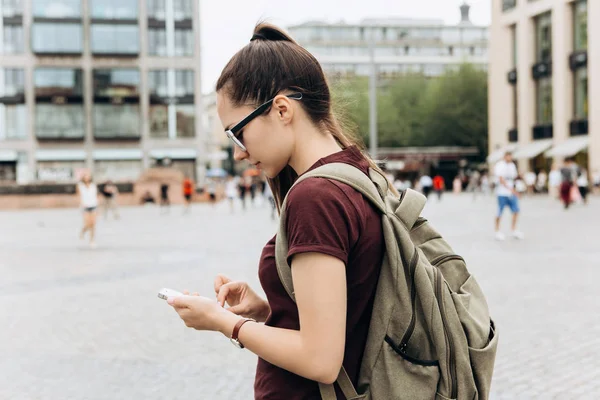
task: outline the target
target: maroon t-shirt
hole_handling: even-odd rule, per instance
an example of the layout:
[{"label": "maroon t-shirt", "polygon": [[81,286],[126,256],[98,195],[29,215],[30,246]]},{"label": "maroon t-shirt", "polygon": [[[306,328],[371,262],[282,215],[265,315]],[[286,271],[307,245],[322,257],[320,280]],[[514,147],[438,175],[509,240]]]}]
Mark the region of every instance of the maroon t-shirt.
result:
[{"label": "maroon t-shirt", "polygon": [[[346,342],[343,365],[356,386],[372,312],[374,296],[385,247],[379,212],[358,192],[346,184],[322,178],[309,178],[296,186],[289,192],[287,203],[287,229],[289,245],[288,262],[296,253],[317,252],[337,257],[345,263],[348,293],[347,310]],[[320,399],[318,384],[269,363],[259,357],[255,382],[255,398],[262,400],[291,400]],[[296,304],[289,298],[278,276],[275,258],[275,237],[263,249],[259,266],[259,277],[272,311],[265,324],[274,327],[299,330],[299,316]],[[319,160],[309,170],[328,163],[339,162],[349,164],[368,174],[369,164],[357,147],[351,147]]]}]

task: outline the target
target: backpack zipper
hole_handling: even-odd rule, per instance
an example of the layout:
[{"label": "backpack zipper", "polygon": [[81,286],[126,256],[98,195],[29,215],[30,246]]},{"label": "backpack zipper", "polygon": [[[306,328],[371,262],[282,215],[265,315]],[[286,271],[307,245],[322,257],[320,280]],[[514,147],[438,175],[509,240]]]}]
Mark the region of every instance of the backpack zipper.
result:
[{"label": "backpack zipper", "polygon": [[454,344],[451,335],[447,333],[449,332],[448,323],[446,319],[445,307],[443,301],[443,279],[442,275],[438,269],[435,269],[436,277],[436,295],[441,314],[442,321],[444,329],[444,333],[448,347],[448,357],[449,373],[452,385],[451,390],[451,398],[454,399],[457,397],[457,385],[456,368],[454,354]]},{"label": "backpack zipper", "polygon": [[417,249],[415,248],[414,254],[409,266],[409,270],[411,286],[411,295],[412,313],[410,322],[408,327],[401,341],[399,346],[399,350],[405,354],[406,354],[407,345],[414,330],[416,322],[416,291],[414,282],[414,278],[416,266],[418,262],[419,258]]}]

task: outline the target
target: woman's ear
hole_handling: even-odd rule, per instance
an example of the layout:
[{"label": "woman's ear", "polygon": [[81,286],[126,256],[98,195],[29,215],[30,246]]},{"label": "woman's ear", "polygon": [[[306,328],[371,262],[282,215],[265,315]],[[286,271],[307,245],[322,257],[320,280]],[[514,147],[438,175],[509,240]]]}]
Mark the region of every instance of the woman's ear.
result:
[{"label": "woman's ear", "polygon": [[287,124],[291,122],[293,118],[294,114],[294,108],[291,100],[287,97],[283,95],[277,95],[273,101],[273,107],[277,112],[278,119]]}]

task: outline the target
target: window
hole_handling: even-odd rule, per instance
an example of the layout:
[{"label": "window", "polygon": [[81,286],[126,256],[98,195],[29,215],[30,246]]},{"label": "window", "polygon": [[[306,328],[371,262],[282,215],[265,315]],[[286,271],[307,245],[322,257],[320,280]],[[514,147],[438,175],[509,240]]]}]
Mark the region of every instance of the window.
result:
[{"label": "window", "polygon": [[167,97],[169,94],[168,89],[168,85],[167,70],[154,70],[149,72],[149,81],[148,83],[150,91],[150,95],[153,96]]},{"label": "window", "polygon": [[553,120],[553,115],[552,106],[553,102],[552,93],[552,77],[547,77],[537,80],[537,121],[538,125],[545,125],[552,124]]},{"label": "window", "polygon": [[154,138],[168,138],[168,106],[160,104],[153,104],[155,105],[150,105],[149,110],[150,132],[150,136]]},{"label": "window", "polygon": [[588,78],[587,67],[576,69],[575,74],[575,118],[580,120],[588,118]]},{"label": "window", "polygon": [[512,87],[513,107],[513,127],[514,129],[518,129],[518,96],[517,85],[513,85]]},{"label": "window", "polygon": [[165,20],[166,16],[166,5],[165,0],[147,0],[147,13],[149,18],[160,20]]},{"label": "window", "polygon": [[0,124],[0,141],[7,140],[16,140],[25,139],[27,136],[26,128],[27,114],[27,109],[25,104],[0,104]]},{"label": "window", "polygon": [[35,89],[35,93],[36,97],[45,96],[81,96],[83,93],[83,75],[81,69],[53,68],[37,68],[34,75]]},{"label": "window", "polygon": [[123,19],[128,20],[133,20],[138,18],[138,0],[91,0],[91,18],[119,20]]},{"label": "window", "polygon": [[139,96],[140,72],[135,69],[98,69],[93,72],[94,90],[94,96],[111,97],[122,97]]},{"label": "window", "polygon": [[77,104],[78,105],[63,104],[59,105],[51,104],[41,104],[37,103],[35,109],[36,137],[44,139],[54,139],[67,138],[80,139],[84,137],[84,114],[83,105]]},{"label": "window", "polygon": [[45,23],[35,22],[32,28],[32,49],[34,53],[50,53],[54,54],[58,53],[79,54],[82,52],[82,28],[81,24],[75,23]]},{"label": "window", "polygon": [[189,29],[176,29],[174,32],[175,45],[174,54],[176,56],[193,56],[194,52],[194,41],[193,30]]},{"label": "window", "polygon": [[188,105],[184,105],[178,104],[176,107],[176,129],[178,138],[190,138],[195,136],[195,110],[193,104]]},{"label": "window", "polygon": [[4,36],[3,41],[3,54],[18,54],[24,52],[24,38],[23,27],[18,25],[7,25],[3,27],[3,32]]},{"label": "window", "polygon": [[174,20],[192,19],[193,15],[193,5],[192,0],[173,0],[174,16]]},{"label": "window", "polygon": [[541,62],[550,63],[552,60],[552,31],[551,12],[543,14],[536,18],[536,36],[537,58],[537,62]]},{"label": "window", "polygon": [[15,69],[7,68],[3,70],[0,68],[0,77],[3,77],[3,82],[0,82],[0,98],[5,97],[11,97],[19,95],[24,94],[25,90],[24,77],[24,69]]},{"label": "window", "polygon": [[516,7],[516,4],[517,0],[502,0],[502,10],[505,11],[510,10]]},{"label": "window", "polygon": [[33,13],[34,17],[49,18],[77,18],[81,17],[81,0],[33,0]]},{"label": "window", "polygon": [[21,16],[23,12],[23,4],[22,0],[0,0],[1,7],[2,11],[2,16],[7,17]]},{"label": "window", "polygon": [[91,46],[93,54],[135,54],[139,53],[138,25],[125,25],[93,24],[91,27]]},{"label": "window", "polygon": [[574,49],[575,51],[582,50],[586,50],[588,46],[588,35],[587,22],[588,18],[587,11],[587,0],[578,0],[574,5],[574,40],[575,38]]},{"label": "window", "polygon": [[167,56],[166,29],[148,29],[148,54],[156,56]]},{"label": "window", "polygon": [[175,70],[175,85],[176,91],[175,96],[179,97],[192,96],[194,95],[194,71],[190,70]]},{"label": "window", "polygon": [[140,112],[138,104],[121,104],[117,105],[109,104],[94,104],[93,118],[94,134],[94,138],[138,138],[140,135]]},{"label": "window", "polygon": [[140,78],[139,70],[133,69],[99,69],[94,71],[93,79],[94,83],[94,103],[93,112],[94,138],[138,138],[140,134],[139,84]]}]

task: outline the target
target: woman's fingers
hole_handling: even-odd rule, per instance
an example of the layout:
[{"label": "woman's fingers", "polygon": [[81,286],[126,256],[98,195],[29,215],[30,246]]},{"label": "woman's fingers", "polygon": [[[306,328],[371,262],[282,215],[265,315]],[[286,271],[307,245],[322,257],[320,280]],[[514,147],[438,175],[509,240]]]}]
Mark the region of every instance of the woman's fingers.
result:
[{"label": "woman's fingers", "polygon": [[218,274],[215,279],[214,282],[214,286],[215,294],[218,294],[221,287],[221,286],[230,282],[231,282],[231,279],[230,279],[226,276],[222,274]]},{"label": "woman's fingers", "polygon": [[239,286],[239,282],[230,282],[221,286],[217,294],[217,302],[223,307],[228,297],[231,292],[236,290]]}]

